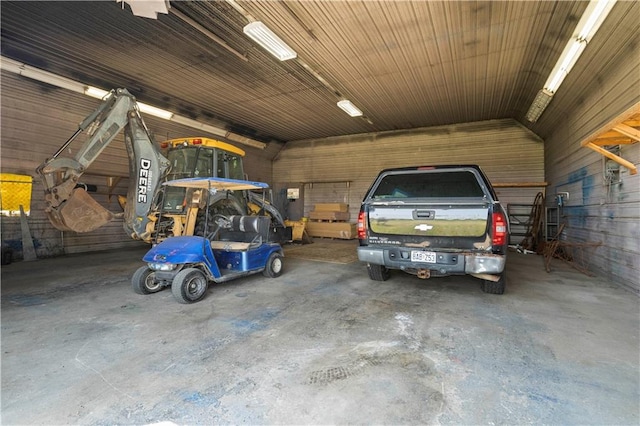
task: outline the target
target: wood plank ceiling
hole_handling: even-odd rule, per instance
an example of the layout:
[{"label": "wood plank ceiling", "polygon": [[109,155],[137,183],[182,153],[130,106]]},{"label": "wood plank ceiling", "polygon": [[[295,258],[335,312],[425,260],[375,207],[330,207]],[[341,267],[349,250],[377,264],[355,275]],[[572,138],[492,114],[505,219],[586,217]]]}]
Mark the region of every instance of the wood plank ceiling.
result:
[{"label": "wood plank ceiling", "polygon": [[[101,88],[127,87],[139,100],[262,141],[287,141],[504,118],[513,118],[532,128],[523,117],[549,74],[585,8],[587,2],[563,1],[314,1],[237,1],[250,16],[265,23],[297,52],[299,58],[279,63],[244,35],[241,29],[250,21],[231,3],[223,1],[173,1],[169,15],[160,14],[157,20],[135,17],[127,7],[113,1],[3,1],[1,11],[2,55]],[[607,33],[621,24],[635,27],[631,19],[638,14],[638,2],[618,2],[593,42],[600,47],[588,48],[577,66],[596,71],[606,51]],[[342,96],[351,99],[364,113],[366,118],[352,118],[337,108],[336,103]],[[230,49],[221,46],[194,26],[193,21],[226,43]],[[539,126],[538,133],[550,131]]]}]

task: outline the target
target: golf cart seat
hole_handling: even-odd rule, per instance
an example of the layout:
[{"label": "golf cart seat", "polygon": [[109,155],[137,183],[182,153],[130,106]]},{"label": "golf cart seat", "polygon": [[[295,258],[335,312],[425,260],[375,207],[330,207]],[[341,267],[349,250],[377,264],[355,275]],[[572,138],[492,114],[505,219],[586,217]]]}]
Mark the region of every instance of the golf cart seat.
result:
[{"label": "golf cart seat", "polygon": [[229,217],[229,227],[220,230],[218,234],[219,240],[211,242],[211,247],[215,249],[231,251],[245,251],[253,247],[260,245],[268,240],[271,222],[270,216],[248,216],[234,215]]}]

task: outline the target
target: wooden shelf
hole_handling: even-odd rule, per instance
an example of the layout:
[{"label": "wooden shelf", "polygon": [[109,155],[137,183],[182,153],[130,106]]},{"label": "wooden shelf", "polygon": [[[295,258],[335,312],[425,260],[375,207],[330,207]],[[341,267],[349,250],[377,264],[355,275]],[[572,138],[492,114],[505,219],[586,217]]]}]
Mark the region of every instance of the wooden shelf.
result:
[{"label": "wooden shelf", "polygon": [[587,147],[607,157],[630,170],[631,175],[637,174],[637,168],[634,164],[615,154],[602,147],[605,146],[626,144],[633,144],[640,141],[640,101],[632,107],[581,142],[581,146]]}]

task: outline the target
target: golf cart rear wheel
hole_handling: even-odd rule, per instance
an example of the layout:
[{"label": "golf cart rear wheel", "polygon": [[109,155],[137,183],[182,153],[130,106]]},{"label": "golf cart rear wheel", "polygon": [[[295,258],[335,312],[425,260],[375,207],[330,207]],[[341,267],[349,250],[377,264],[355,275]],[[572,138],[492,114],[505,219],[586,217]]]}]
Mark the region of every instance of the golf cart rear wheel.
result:
[{"label": "golf cart rear wheel", "polygon": [[275,278],[281,275],[283,271],[283,256],[277,252],[273,252],[269,257],[265,266],[263,273],[264,276],[272,278]]},{"label": "golf cart rear wheel", "polygon": [[187,304],[196,302],[200,300],[205,296],[208,286],[208,279],[202,271],[196,268],[187,268],[177,273],[172,282],[172,286],[171,287],[173,295],[178,302]]},{"label": "golf cart rear wheel", "polygon": [[144,295],[154,293],[159,291],[162,289],[162,285],[155,280],[155,272],[151,270],[146,266],[143,266],[136,270],[132,277],[131,283],[133,289],[135,293]]}]

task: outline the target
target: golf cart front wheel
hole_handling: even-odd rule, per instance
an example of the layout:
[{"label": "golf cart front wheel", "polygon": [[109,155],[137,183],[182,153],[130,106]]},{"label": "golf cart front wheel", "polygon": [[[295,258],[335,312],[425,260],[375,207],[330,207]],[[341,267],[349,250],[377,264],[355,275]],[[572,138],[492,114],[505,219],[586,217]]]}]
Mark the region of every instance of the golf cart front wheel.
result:
[{"label": "golf cart front wheel", "polygon": [[269,257],[265,266],[263,273],[264,276],[272,278],[275,278],[281,275],[283,271],[283,256],[277,252],[273,252]]},{"label": "golf cart front wheel", "polygon": [[185,304],[194,303],[200,300],[205,296],[208,286],[208,279],[202,271],[196,268],[187,268],[177,273],[172,282],[172,293],[177,301]]},{"label": "golf cart front wheel", "polygon": [[133,274],[131,282],[132,286],[135,293],[143,295],[154,293],[159,291],[162,289],[162,285],[156,281],[155,276],[155,272],[151,270],[146,266],[142,266]]}]

